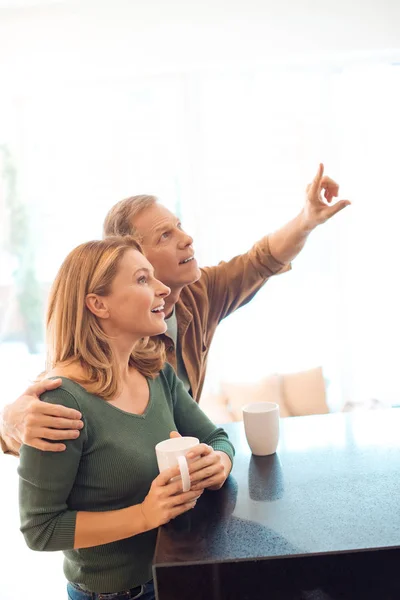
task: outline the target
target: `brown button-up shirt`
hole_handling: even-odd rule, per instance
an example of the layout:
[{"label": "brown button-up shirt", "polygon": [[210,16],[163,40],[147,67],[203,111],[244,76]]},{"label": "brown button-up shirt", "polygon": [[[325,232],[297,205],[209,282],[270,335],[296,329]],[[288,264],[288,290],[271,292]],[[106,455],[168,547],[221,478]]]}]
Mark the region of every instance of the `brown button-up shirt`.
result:
[{"label": "brown button-up shirt", "polygon": [[[250,301],[253,297],[271,276],[288,270],[291,265],[284,265],[276,260],[270,253],[268,235],[254,245],[249,252],[238,256],[227,262],[221,262],[218,266],[201,268],[201,278],[196,282],[184,288],[176,305],[176,311],[178,327],[178,342],[191,387],[191,393],[194,399],[199,402],[205,378],[209,348],[216,329],[221,320]],[[176,350],[173,341],[167,335],[160,335],[165,345],[168,362],[177,370]]]}]

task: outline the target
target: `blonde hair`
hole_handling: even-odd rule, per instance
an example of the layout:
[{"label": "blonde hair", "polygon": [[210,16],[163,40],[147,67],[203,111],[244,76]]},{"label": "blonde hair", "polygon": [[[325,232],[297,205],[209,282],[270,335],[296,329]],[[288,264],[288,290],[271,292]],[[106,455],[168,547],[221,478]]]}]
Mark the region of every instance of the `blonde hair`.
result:
[{"label": "blonde hair", "polygon": [[[64,261],[53,284],[50,294],[46,319],[47,341],[46,373],[57,366],[65,366],[78,362],[86,376],[80,381],[88,391],[109,400],[115,396],[119,390],[119,366],[110,346],[109,338],[102,329],[98,319],[86,306],[86,296],[92,293],[103,297],[109,294],[121,260],[125,253],[132,248],[142,253],[140,245],[131,237],[114,237],[88,242],[74,249]],[[160,341],[147,338],[137,343],[128,362],[145,376],[154,378],[165,364],[165,353],[163,345]]]},{"label": "blonde hair", "polygon": [[137,195],[125,199],[119,202],[112,207],[106,216],[103,226],[103,233],[104,237],[113,236],[122,236],[131,235],[138,239],[138,235],[133,226],[132,221],[134,217],[145,209],[153,205],[158,201],[157,197],[150,195]]}]

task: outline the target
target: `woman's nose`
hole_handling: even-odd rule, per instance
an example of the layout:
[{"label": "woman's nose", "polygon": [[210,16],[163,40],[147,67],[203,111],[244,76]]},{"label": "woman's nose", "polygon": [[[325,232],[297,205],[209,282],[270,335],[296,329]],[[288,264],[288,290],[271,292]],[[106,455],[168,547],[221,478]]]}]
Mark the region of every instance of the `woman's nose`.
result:
[{"label": "woman's nose", "polygon": [[168,286],[164,285],[162,282],[158,281],[159,287],[159,288],[157,291],[157,296],[162,297],[162,298],[166,297],[170,294],[171,290]]}]

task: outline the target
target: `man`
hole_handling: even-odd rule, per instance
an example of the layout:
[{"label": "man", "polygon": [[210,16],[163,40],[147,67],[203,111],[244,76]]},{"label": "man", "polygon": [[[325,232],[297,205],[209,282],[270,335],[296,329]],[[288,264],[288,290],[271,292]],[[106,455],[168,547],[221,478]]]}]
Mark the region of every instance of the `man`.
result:
[{"label": "man", "polygon": [[[155,276],[171,288],[171,294],[166,300],[167,334],[159,337],[166,348],[167,359],[173,366],[195,400],[199,401],[205,376],[208,351],[218,323],[225,317],[250,300],[271,276],[288,269],[291,262],[302,249],[311,231],[351,203],[347,200],[331,203],[338,194],[338,185],[331,179],[323,176],[324,168],[321,163],[314,181],[307,188],[305,205],[299,215],[280,229],[257,242],[247,253],[214,267],[199,270],[194,254],[192,238],[184,232],[178,219],[152,196],[138,196],[126,199],[114,206],[105,219],[104,235],[135,235],[142,244],[145,255],[155,268]],[[80,412],[40,402],[39,397],[44,391],[59,386],[61,381],[44,381],[27,389],[25,393],[12,404],[6,407],[0,420],[0,439],[3,450],[17,455],[22,443],[47,451],[64,451],[65,445],[60,441],[78,437],[82,425]]]}]

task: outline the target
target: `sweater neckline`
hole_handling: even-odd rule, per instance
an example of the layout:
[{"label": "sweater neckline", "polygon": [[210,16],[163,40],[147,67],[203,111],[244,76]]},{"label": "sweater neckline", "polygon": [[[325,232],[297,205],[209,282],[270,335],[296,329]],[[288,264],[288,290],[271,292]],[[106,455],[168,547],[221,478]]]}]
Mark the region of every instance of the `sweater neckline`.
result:
[{"label": "sweater neckline", "polygon": [[110,408],[128,416],[141,419],[145,419],[147,416],[151,408],[153,403],[152,382],[148,377],[145,377],[148,386],[149,392],[149,400],[146,407],[144,412],[142,414],[134,413],[129,412],[122,409],[109,403],[108,401],[101,397],[88,391],[86,388],[74,380],[63,376],[53,377],[49,379],[60,379],[65,380],[72,383],[77,386],[81,389],[87,394],[99,400]]}]

